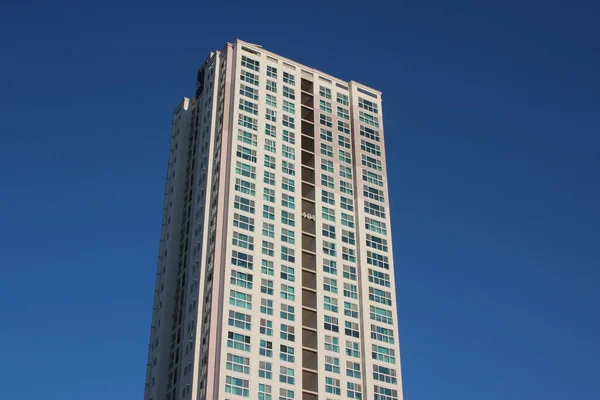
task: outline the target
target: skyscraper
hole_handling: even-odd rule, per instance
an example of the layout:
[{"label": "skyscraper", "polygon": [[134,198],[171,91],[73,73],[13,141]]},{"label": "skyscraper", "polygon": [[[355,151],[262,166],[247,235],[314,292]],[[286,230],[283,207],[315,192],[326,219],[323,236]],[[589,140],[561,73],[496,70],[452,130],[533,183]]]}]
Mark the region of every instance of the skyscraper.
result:
[{"label": "skyscraper", "polygon": [[183,99],[174,111],[145,390],[145,400],[208,399],[316,400],[361,399],[402,400],[398,331],[382,115],[382,93],[358,83],[344,81],[264,50],[261,46],[239,41],[209,55],[197,75],[195,97]]}]

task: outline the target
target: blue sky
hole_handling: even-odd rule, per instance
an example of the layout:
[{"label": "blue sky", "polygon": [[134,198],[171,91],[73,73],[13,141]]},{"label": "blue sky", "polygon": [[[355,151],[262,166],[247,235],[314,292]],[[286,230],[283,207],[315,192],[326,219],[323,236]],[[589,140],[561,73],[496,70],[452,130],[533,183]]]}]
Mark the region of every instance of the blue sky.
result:
[{"label": "blue sky", "polygon": [[142,398],[171,113],[181,96],[193,94],[194,74],[209,52],[238,37],[341,78],[356,80],[383,91],[391,198],[405,396],[406,400],[471,399],[599,399],[600,391],[597,384],[600,328],[599,254],[600,230],[600,91],[599,6],[593,1],[460,1],[334,2],[215,2],[185,1],[169,4],[153,1],[55,2],[3,0],[0,15],[0,168],[2,180],[0,246],[1,251],[0,398],[81,400]]}]

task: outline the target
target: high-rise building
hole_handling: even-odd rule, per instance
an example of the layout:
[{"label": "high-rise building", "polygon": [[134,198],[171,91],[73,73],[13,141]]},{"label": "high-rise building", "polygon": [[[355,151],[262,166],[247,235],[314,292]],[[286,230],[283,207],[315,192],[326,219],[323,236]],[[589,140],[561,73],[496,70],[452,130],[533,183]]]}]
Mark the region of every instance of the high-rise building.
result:
[{"label": "high-rise building", "polygon": [[238,40],[209,55],[197,75],[195,97],[183,99],[174,111],[145,390],[145,400],[205,399],[324,400],[353,399],[402,400],[398,329],[383,129],[381,92],[353,81],[347,82],[272,53],[259,46]]}]

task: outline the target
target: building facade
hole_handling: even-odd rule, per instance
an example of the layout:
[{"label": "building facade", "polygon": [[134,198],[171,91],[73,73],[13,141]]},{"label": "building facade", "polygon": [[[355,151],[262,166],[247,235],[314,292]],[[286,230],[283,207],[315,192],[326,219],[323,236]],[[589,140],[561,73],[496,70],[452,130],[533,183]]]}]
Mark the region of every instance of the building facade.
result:
[{"label": "building facade", "polygon": [[352,399],[399,400],[402,394],[394,273],[382,113],[381,93],[354,81],[346,82],[272,53],[256,45],[237,40],[209,56],[197,75],[195,97],[183,99],[174,112],[144,397],[148,400],[202,399],[325,400]]}]

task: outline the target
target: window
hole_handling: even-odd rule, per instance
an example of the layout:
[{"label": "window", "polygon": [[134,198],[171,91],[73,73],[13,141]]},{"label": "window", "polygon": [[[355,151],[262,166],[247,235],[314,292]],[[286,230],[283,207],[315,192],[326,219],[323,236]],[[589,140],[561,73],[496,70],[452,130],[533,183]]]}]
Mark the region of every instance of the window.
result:
[{"label": "window", "polygon": [[229,353],[227,353],[226,358],[226,369],[229,370],[245,374],[249,374],[249,366],[250,362],[249,358]]},{"label": "window", "polygon": [[367,217],[365,219],[365,228],[373,232],[385,235],[387,235],[387,227],[385,222],[383,222]]},{"label": "window", "polygon": [[383,169],[381,160],[369,156],[364,154],[361,154],[362,165],[367,167],[378,171],[382,171]]},{"label": "window", "polygon": [[268,185],[275,185],[275,174],[271,172],[265,171],[264,174],[263,182]]},{"label": "window", "polygon": [[331,131],[324,128],[320,128],[320,137],[321,139],[329,142],[333,142],[333,135]]},{"label": "window", "polygon": [[291,192],[294,192],[295,190],[295,183],[293,179],[284,177],[282,179],[282,188],[283,190],[287,190]]},{"label": "window", "polygon": [[332,242],[327,241],[323,241],[322,250],[325,255],[327,255],[335,257],[337,253],[336,252],[336,244]]},{"label": "window", "polygon": [[232,244],[236,246],[238,246],[245,249],[253,250],[254,248],[254,238],[251,236],[241,233],[234,231],[233,234]]},{"label": "window", "polygon": [[294,75],[286,72],[283,72],[283,82],[290,85],[295,85],[295,79]]},{"label": "window", "polygon": [[328,127],[332,127],[332,117],[325,114],[320,114],[319,120],[320,124],[324,125]]},{"label": "window", "polygon": [[355,233],[347,230],[342,230],[342,242],[346,243],[350,245],[355,245]]},{"label": "window", "polygon": [[295,315],[294,313],[295,311],[293,306],[285,304],[281,304],[280,317],[281,318],[286,320],[293,321],[295,320]]},{"label": "window", "polygon": [[266,278],[261,278],[261,293],[269,295],[273,295],[274,293],[274,284],[272,280],[264,279]]},{"label": "window", "polygon": [[242,56],[241,64],[243,68],[244,67],[251,69],[255,71],[259,71],[259,61],[251,59],[243,55]]},{"label": "window", "polygon": [[355,281],[357,280],[357,272],[356,267],[347,265],[344,265],[343,270],[343,276],[345,279],[349,279]]},{"label": "window", "polygon": [[295,369],[282,366],[280,368],[279,382],[288,384],[293,385],[295,384],[294,371],[294,370]]},{"label": "window", "polygon": [[320,86],[319,89],[319,95],[327,99],[331,99],[332,98],[331,93],[331,89],[327,88],[323,86]]},{"label": "window", "polygon": [[283,114],[282,120],[283,122],[283,126],[286,127],[293,129],[295,128],[295,118],[286,114]]},{"label": "window", "polygon": [[346,122],[340,120],[337,125],[338,131],[345,134],[350,134],[350,125]]},{"label": "window", "polygon": [[373,379],[392,384],[397,384],[396,371],[397,370],[386,367],[380,366],[375,364],[373,367]]},{"label": "window", "polygon": [[369,287],[369,299],[374,302],[389,306],[393,305],[392,304],[391,297],[391,293],[383,290],[371,287]]},{"label": "window", "polygon": [[360,379],[361,377],[360,367],[360,363],[358,363],[350,361],[346,361],[346,376]]},{"label": "window", "polygon": [[263,200],[269,202],[275,203],[275,192],[273,189],[265,188],[263,190]]},{"label": "window", "polygon": [[283,111],[293,114],[295,113],[295,106],[293,102],[290,102],[286,100],[284,100],[283,103]]},{"label": "window", "polygon": [[371,112],[376,113],[378,113],[378,108],[377,104],[367,100],[360,97],[359,98],[359,107]]},{"label": "window", "polygon": [[271,300],[265,299],[261,299],[260,312],[267,315],[273,315],[273,301]]},{"label": "window", "polygon": [[373,306],[370,306],[370,316],[371,320],[372,320],[392,325],[393,323],[393,315],[392,311]]},{"label": "window", "polygon": [[324,277],[323,289],[326,291],[337,294],[337,280],[332,278]]},{"label": "window", "polygon": [[339,309],[338,304],[338,299],[327,296],[324,296],[324,308],[326,311],[330,311],[334,313],[338,313]]},{"label": "window", "polygon": [[249,397],[249,381],[247,380],[234,377],[227,375],[226,378],[225,388],[225,392],[235,395],[245,397]]},{"label": "window", "polygon": [[277,112],[274,110],[268,109],[268,107],[265,111],[265,116],[266,120],[274,122],[276,122],[277,118]]},{"label": "window", "polygon": [[276,68],[271,66],[267,66],[267,76],[273,78],[277,79],[277,70]]},{"label": "window", "polygon": [[393,344],[395,343],[393,335],[393,330],[391,329],[381,327],[377,325],[371,325],[371,337],[372,339],[381,341],[386,343]]},{"label": "window", "polygon": [[321,151],[321,154],[329,157],[333,157],[333,147],[324,143],[321,143],[320,147]]},{"label": "window", "polygon": [[275,275],[274,274],[274,265],[272,261],[264,260],[262,260],[261,267],[261,273],[271,276]]},{"label": "window", "polygon": [[323,224],[322,229],[322,235],[331,239],[335,239],[336,238],[335,227],[334,225]]},{"label": "window", "polygon": [[292,363],[295,362],[295,351],[293,347],[286,345],[281,344],[283,345],[280,345],[280,360]]},{"label": "window", "polygon": [[262,235],[265,236],[272,238],[274,238],[274,226],[275,225],[264,222],[263,221]]},{"label": "window", "polygon": [[352,212],[353,210],[354,212],[353,199],[347,198],[346,198],[342,196],[341,199],[341,208]]},{"label": "window", "polygon": [[340,191],[343,193],[351,195],[353,194],[353,186],[351,182],[344,181],[340,180]]},{"label": "window", "polygon": [[347,382],[347,397],[350,399],[355,399],[360,400],[362,399],[361,384],[351,382]]},{"label": "window", "polygon": [[251,316],[243,313],[230,310],[229,312],[228,325],[234,327],[247,330],[251,330]]},{"label": "window", "polygon": [[367,152],[376,156],[381,156],[381,150],[380,146],[368,141],[361,139],[361,150]]},{"label": "window", "polygon": [[[295,136],[294,132],[290,132],[290,131],[284,129],[283,132],[283,140],[291,144],[295,144]],[[292,153],[294,152],[292,147],[291,149],[290,147]],[[290,158],[294,159],[291,157],[290,157]],[[285,151],[284,154],[285,156]]]},{"label": "window", "polygon": [[293,263],[295,262],[295,253],[294,249],[283,246],[281,246],[281,259],[288,262]]},{"label": "window", "polygon": [[340,161],[345,163],[352,164],[351,153],[347,151],[339,149],[341,150],[338,151],[339,159]]},{"label": "window", "polygon": [[233,226],[239,228],[247,230],[251,232],[255,231],[254,230],[254,219],[237,213],[234,213],[234,215]]},{"label": "window", "polygon": [[334,194],[325,190],[322,190],[322,201],[327,204],[335,205],[335,198]]},{"label": "window", "polygon": [[352,303],[346,302],[344,302],[344,315],[353,318],[359,318],[358,305]]},{"label": "window", "polygon": [[387,253],[388,249],[387,240],[381,238],[367,233],[366,238],[366,242],[367,246]]},{"label": "window", "polygon": [[227,347],[247,352],[250,352],[250,344],[251,340],[250,336],[248,336],[241,334],[229,331],[228,334]]},{"label": "window", "polygon": [[266,90],[271,92],[273,93],[277,93],[277,84],[276,82],[269,79],[267,79],[266,88]]},{"label": "window", "polygon": [[293,147],[282,144],[282,154],[283,156],[292,160],[296,159],[295,158],[295,151]]},{"label": "window", "polygon": [[348,248],[350,247],[343,246],[342,249],[342,259],[346,261],[348,261],[354,263],[356,262],[356,257],[355,250],[352,248]]},{"label": "window", "polygon": [[281,274],[280,272],[281,279],[288,280],[286,281],[294,282],[295,280],[295,272],[294,267],[283,265],[281,267]]},{"label": "window", "polygon": [[252,307],[252,295],[241,292],[231,289],[229,299],[229,304],[235,306],[250,310]]},{"label": "window", "polygon": [[325,355],[325,370],[329,372],[338,373],[340,373],[340,365],[339,358]]},{"label": "window", "polygon": [[336,317],[331,316],[327,315],[324,315],[324,329],[335,332],[339,332],[339,325],[338,318]]},{"label": "window", "polygon": [[351,141],[349,137],[344,135],[338,134],[338,145],[339,145],[348,149],[352,148],[351,147]]},{"label": "window", "polygon": [[231,262],[232,264],[243,268],[252,269],[253,267],[253,256],[240,252],[233,250],[232,253],[232,257]]},{"label": "window", "polygon": [[259,383],[258,386],[258,400],[272,400],[272,394],[271,396],[272,390],[272,386],[261,383]]},{"label": "window", "polygon": [[240,86],[240,95],[243,96],[247,97],[253,100],[258,100],[259,98],[258,93],[258,89],[253,88],[249,86],[242,84]]},{"label": "window", "polygon": [[[285,193],[283,193],[282,196],[282,200],[281,205],[285,207],[287,207],[291,209],[295,209],[295,201],[294,197]],[[292,243],[294,242],[290,242],[288,243]]]},{"label": "window", "polygon": [[241,81],[246,82],[250,84],[258,86],[259,82],[259,76],[248,71],[242,70],[241,71],[241,75],[240,77]]},{"label": "window", "polygon": [[[266,256],[274,257],[274,244],[265,240],[262,241],[261,251],[263,255],[268,255]],[[265,207],[269,207],[267,206],[262,206]],[[263,211],[263,215],[265,214]]]},{"label": "window", "polygon": [[255,179],[256,177],[256,167],[253,166],[239,161],[236,161],[236,173],[243,176],[247,177],[251,179]]},{"label": "window", "polygon": [[251,196],[255,196],[255,184],[244,180],[240,178],[236,178],[235,183],[235,190],[240,192]]},{"label": "window", "polygon": [[335,183],[334,178],[325,174],[321,174],[321,185],[330,188],[335,188]]},{"label": "window", "polygon": [[339,353],[339,339],[336,337],[328,335],[325,335],[324,346],[325,350],[327,351],[331,351],[337,353]]},{"label": "window", "polygon": [[255,210],[255,202],[252,200],[247,199],[236,195],[234,199],[234,208],[237,209],[250,213],[254,214]]},{"label": "window", "polygon": [[295,90],[286,86],[283,86],[283,96],[288,98],[292,100],[295,100]]},{"label": "window", "polygon": [[279,390],[279,400],[293,400],[294,398],[294,391],[292,390],[281,388]]},{"label": "window", "polygon": [[398,394],[397,390],[382,387],[375,385],[374,387],[374,391],[375,395],[374,400],[399,400]]},{"label": "window", "polygon": [[348,321],[345,321],[344,326],[345,324],[345,334],[352,337],[359,338],[360,336],[359,329],[359,325],[356,323]]},{"label": "window", "polygon": [[276,108],[277,106],[277,97],[274,95],[266,94],[266,99],[265,97],[266,105]]},{"label": "window", "polygon": [[372,347],[372,359],[382,361],[394,364],[396,363],[395,350],[391,348],[380,346],[373,344]]},{"label": "window", "polygon": [[335,213],[334,209],[329,208],[325,207],[322,207],[322,217],[326,220],[330,221],[335,222]]},{"label": "window", "polygon": [[345,107],[337,106],[337,116],[344,119],[349,120],[349,112]]},{"label": "window", "polygon": [[294,326],[284,324],[280,324],[280,338],[284,340],[287,340],[293,342],[295,341],[295,330]]},{"label": "window", "polygon": [[320,100],[319,105],[320,103],[320,110],[328,113],[332,113],[332,107],[330,102],[324,100]]},{"label": "window", "polygon": [[357,358],[360,358],[360,343],[358,342],[354,342],[347,340],[346,343],[346,355]]},{"label": "window", "polygon": [[292,226],[296,226],[295,225],[294,215],[291,213],[284,210],[282,210],[281,213],[281,221],[284,225],[285,224]]},{"label": "window", "polygon": [[268,168],[272,169],[276,169],[276,161],[275,157],[269,155],[265,155],[264,164],[265,167]]},{"label": "window", "polygon": [[284,160],[282,162],[282,172],[293,176],[295,175],[295,164]]},{"label": "window", "polygon": [[359,121],[366,124],[370,125],[376,128],[379,128],[379,125],[378,118],[371,114],[363,112],[364,111],[359,111]]},{"label": "window", "polygon": [[363,170],[363,174],[362,175],[363,181],[371,183],[381,187],[383,187],[383,176],[369,171],[367,170]]},{"label": "window", "polygon": [[329,172],[334,173],[334,166],[333,162],[326,159],[321,159],[321,169],[326,171]]},{"label": "window", "polygon": [[368,139],[375,140],[376,142],[380,142],[381,138],[379,132],[367,127],[363,125],[360,125],[360,135]]},{"label": "window", "polygon": [[250,113],[254,115],[258,115],[258,105],[250,101],[244,99],[240,99],[239,108],[241,110]]},{"label": "window", "polygon": [[273,346],[271,341],[269,341],[261,339],[259,343],[260,344],[259,349],[259,355],[267,357],[272,358],[273,354]]},{"label": "window", "polygon": [[274,220],[275,218],[275,211],[274,207],[266,205],[263,205],[263,218],[269,219],[270,220]]},{"label": "window", "polygon": [[343,289],[343,293],[345,297],[350,297],[348,298],[356,299],[358,298],[357,291],[357,285],[352,284],[344,282]]},{"label": "window", "polygon": [[295,291],[294,287],[286,284],[281,284],[281,298],[287,300],[291,301],[295,301]]},{"label": "window", "polygon": [[231,273],[230,282],[231,284],[242,288],[249,289],[253,289],[253,278],[252,274],[247,273],[238,271],[234,269],[231,269]]},{"label": "window", "polygon": [[385,206],[370,202],[366,201],[364,202],[365,206],[365,212],[372,215],[385,219],[386,217]]},{"label": "window", "polygon": [[331,273],[329,274],[337,275],[337,265],[336,261],[328,259],[324,259],[323,262],[323,271],[326,273]]},{"label": "window", "polygon": [[272,364],[268,362],[264,361],[259,361],[259,369],[258,373],[260,378],[268,379],[272,379]]},{"label": "window", "polygon": [[256,156],[256,150],[251,149],[240,145],[239,146],[238,144],[236,153],[237,157],[239,157],[248,161],[253,162],[255,163],[257,159]]},{"label": "window", "polygon": [[335,395],[339,395],[341,394],[340,385],[340,380],[335,378],[330,377],[326,377],[325,380],[325,388],[327,393],[330,393]]},{"label": "window", "polygon": [[369,268],[368,271],[368,278],[369,282],[384,286],[385,287],[389,287],[391,286],[390,279],[390,275],[386,273],[380,272]]},{"label": "window", "polygon": [[354,218],[352,215],[341,212],[341,221],[342,225],[346,226],[350,228],[354,228]]},{"label": "window", "polygon": [[349,100],[348,96],[340,93],[337,93],[337,102],[343,105],[348,106],[349,104]]}]

